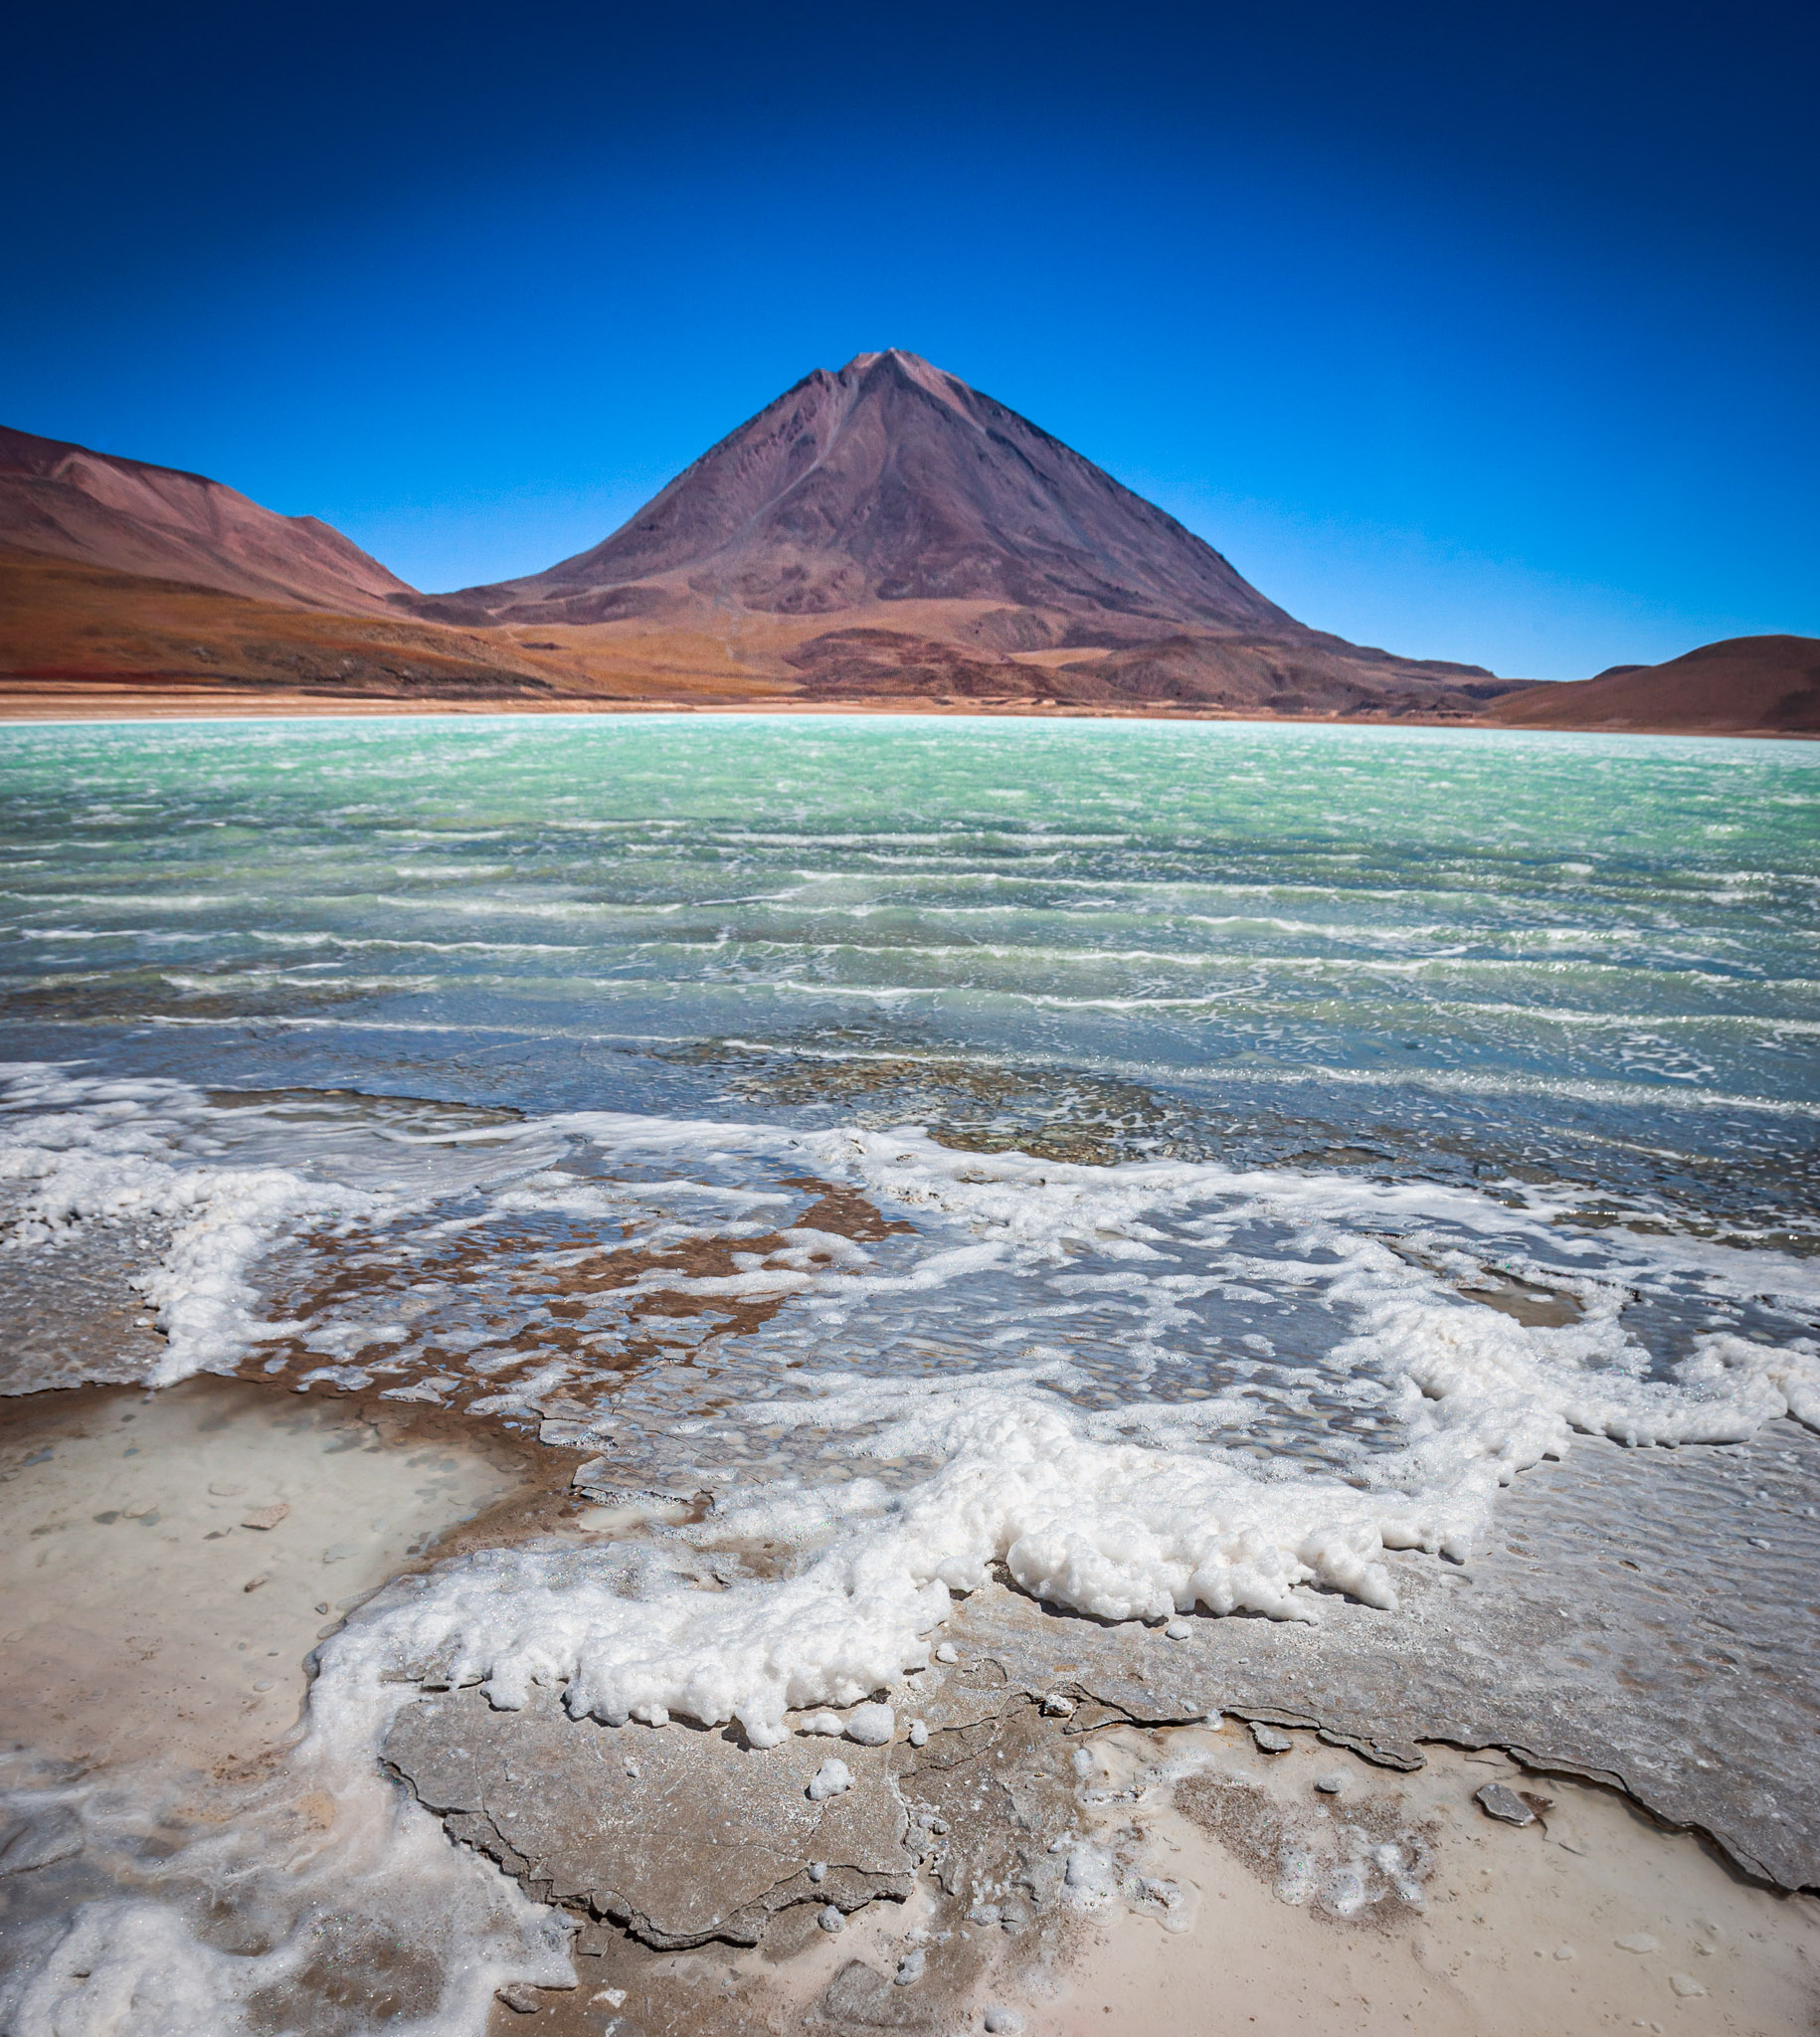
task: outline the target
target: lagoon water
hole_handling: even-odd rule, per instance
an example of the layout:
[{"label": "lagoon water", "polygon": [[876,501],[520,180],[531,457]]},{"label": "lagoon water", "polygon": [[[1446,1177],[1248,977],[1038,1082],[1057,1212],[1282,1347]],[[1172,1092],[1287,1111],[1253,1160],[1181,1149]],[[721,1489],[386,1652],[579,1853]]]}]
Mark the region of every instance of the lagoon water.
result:
[{"label": "lagoon water", "polygon": [[[1743,1443],[1780,1420],[1820,1421],[1820,752],[1808,745],[1267,725],[664,716],[25,728],[4,733],[0,853],[8,1287],[28,1318],[6,1351],[7,1389],[231,1372],[313,1392],[368,1389],[534,1434],[615,1492],[657,1495],[716,1562],[710,1587],[621,1538],[592,1565],[530,1546],[454,1566],[326,1648],[311,1759],[370,1759],[387,1672],[435,1658],[511,1704],[541,1675],[601,1719],[734,1721],[763,1748],[802,1706],[855,1704],[928,1656],[954,1595],[998,1574],[1048,1603],[1110,1621],[1242,1611],[1311,1620],[1334,1592],[1395,1612],[1387,1549],[1469,1562],[1511,1480],[1591,1432],[1631,1446]],[[198,1999],[242,1985],[208,1967]]]}]

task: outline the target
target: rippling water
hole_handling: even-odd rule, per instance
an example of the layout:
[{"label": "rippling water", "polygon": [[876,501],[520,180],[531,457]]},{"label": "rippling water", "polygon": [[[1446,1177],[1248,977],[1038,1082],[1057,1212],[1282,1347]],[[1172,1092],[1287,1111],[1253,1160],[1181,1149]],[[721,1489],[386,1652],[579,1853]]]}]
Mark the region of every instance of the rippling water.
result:
[{"label": "rippling water", "polygon": [[[5,987],[19,1018],[285,1024],[321,1034],[432,1027],[464,1045],[417,1049],[426,1059],[514,1054],[483,1043],[521,1028],[540,1042],[532,1064],[498,1080],[514,1102],[581,1101],[605,1050],[711,1041],[819,1056],[910,1053],[1193,1085],[1223,1105],[1319,1095],[1315,1116],[1427,1115],[1437,1097],[1479,1122],[1691,1123],[1687,1140],[1763,1151],[1814,1114],[1820,930],[1820,762],[1806,745],[1233,725],[664,718],[18,729],[7,734],[4,853]],[[374,1048],[342,1047],[351,1072]]]},{"label": "rippling water", "polygon": [[1629,1444],[1741,1441],[1787,1415],[1819,1421],[1820,751],[1809,745],[1276,726],[646,716],[11,729],[0,740],[0,1019],[12,1068],[0,1154],[15,1308],[9,1389],[93,1377],[169,1382],[201,1367],[461,1408],[587,1457],[595,1486],[674,1493],[708,1515],[676,1532],[717,1550],[716,1589],[644,1596],[533,1550],[427,1593],[406,1636],[348,1644],[346,1678],[451,1651],[507,1703],[537,1661],[600,1717],[738,1719],[761,1746],[793,1708],[885,1688],[994,1566],[1043,1600],[1112,1620],[1239,1609],[1311,1617],[1314,1586],[1392,1607],[1386,1548],[1470,1556],[1505,1484],[1589,1431]]}]

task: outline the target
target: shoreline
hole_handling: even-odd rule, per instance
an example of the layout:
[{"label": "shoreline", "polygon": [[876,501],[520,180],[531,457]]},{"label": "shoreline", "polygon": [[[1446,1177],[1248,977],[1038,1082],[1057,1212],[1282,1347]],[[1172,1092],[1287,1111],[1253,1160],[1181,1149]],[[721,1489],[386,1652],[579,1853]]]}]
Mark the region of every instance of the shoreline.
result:
[{"label": "shoreline", "polygon": [[[1051,2037],[1190,2027],[1215,1989],[1237,2027],[1287,2037],[1330,2013],[1423,2037],[1523,2037],[1610,2025],[1774,2037],[1811,2004],[1820,1963],[1820,1900],[1741,1870],[1705,1832],[1677,1827],[1621,1785],[1507,1747],[1437,1739],[1375,1749],[1312,1723],[1286,1672],[1277,1702],[1197,1720],[1198,1699],[1171,1687],[1197,1647],[1055,1615],[998,1585],[956,1607],[949,1655],[893,1693],[899,1726],[887,1745],[837,1740],[854,1787],[807,1817],[800,1784],[828,1752],[812,1723],[769,1753],[687,1727],[570,1721],[546,1690],[524,1712],[494,1710],[470,1684],[426,1678],[396,1715],[382,1764],[455,1841],[451,1857],[477,1887],[497,1868],[569,1923],[574,1986],[551,1974],[502,1984],[486,2028],[573,2037],[776,2037],[795,2029],[994,2030]],[[74,1509],[57,1568],[92,1571],[76,1538],[123,1552],[87,1590],[83,1639],[107,1642],[91,1615],[145,1603],[152,1565],[219,1570],[238,1623],[211,1641],[167,1617],[159,1644],[184,1654],[193,1698],[217,1674],[235,1683],[175,1744],[143,1733],[155,1659],[127,1636],[114,1665],[84,1659],[44,1747],[69,1787],[157,1790],[161,1816],[263,1830],[309,1778],[294,1762],[324,1638],[359,1628],[398,1578],[451,1560],[467,1544],[549,1526],[525,1505],[553,1487],[538,1446],[404,1403],[206,1376],[160,1391],[74,1388],[0,1404],[8,1508]],[[429,1550],[339,1556],[352,1523],[328,1503],[333,1480],[395,1521],[403,1488],[435,1468]],[[167,1445],[113,1476],[157,1483],[87,1518],[122,1435]],[[84,1857],[55,1852],[31,1879],[49,1904]],[[289,1517],[263,1530],[239,1519],[270,1488],[289,1493]],[[177,1520],[144,1509],[161,1495],[181,1506],[191,1549],[163,1554]],[[322,1575],[355,1587],[320,1626]],[[1115,1691],[1087,1657],[1125,1660],[1129,1679]],[[1485,1810],[1482,1791],[1504,1789],[1522,1824]],[[1208,1620],[1208,1640],[1258,1622]],[[637,1523],[585,1538],[603,1549]],[[926,1751],[904,1722],[926,1718]]]},{"label": "shoreline", "polygon": [[1177,706],[1146,708],[919,701],[915,699],[815,702],[783,699],[747,701],[455,699],[412,700],[249,693],[226,698],[212,695],[152,700],[123,694],[91,707],[46,695],[0,696],[0,726],[70,726],[179,722],[506,716],[695,716],[911,717],[935,719],[1222,723],[1307,727],[1453,729],[1514,736],[1566,734],[1810,742],[1820,741],[1815,732],[1727,726],[1512,725],[1487,719],[1446,716],[1273,715]]}]

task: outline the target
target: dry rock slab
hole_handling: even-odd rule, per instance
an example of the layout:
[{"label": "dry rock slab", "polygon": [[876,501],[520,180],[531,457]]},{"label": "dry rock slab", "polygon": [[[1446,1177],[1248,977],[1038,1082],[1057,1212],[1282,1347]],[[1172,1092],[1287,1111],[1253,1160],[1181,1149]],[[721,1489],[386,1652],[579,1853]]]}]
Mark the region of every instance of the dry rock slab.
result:
[{"label": "dry rock slab", "polygon": [[[384,1746],[385,1762],[456,1837],[488,1855],[538,1898],[613,1920],[655,1948],[677,1949],[716,1940],[755,1944],[776,1912],[800,1902],[852,1910],[879,1896],[902,1900],[910,1894],[917,1860],[905,1843],[909,1819],[889,1779],[891,1749],[841,1746],[854,1785],[837,1795],[812,1801],[807,1789],[826,1756],[826,1741],[806,1737],[760,1753],[721,1733],[685,1726],[612,1728],[566,1716],[556,1691],[539,1688],[520,1712],[494,1711],[477,1688],[428,1696],[402,1711]],[[810,1879],[810,1862],[826,1863],[819,1881]]]}]

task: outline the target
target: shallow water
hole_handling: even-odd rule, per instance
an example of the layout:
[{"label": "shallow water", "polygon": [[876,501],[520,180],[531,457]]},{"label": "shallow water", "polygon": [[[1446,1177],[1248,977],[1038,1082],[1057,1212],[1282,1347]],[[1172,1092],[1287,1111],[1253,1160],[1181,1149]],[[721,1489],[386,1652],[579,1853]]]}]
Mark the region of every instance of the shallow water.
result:
[{"label": "shallow water", "polygon": [[543,1436],[624,1521],[626,1494],[673,1501],[668,1539],[469,1559],[329,1644],[317,1708],[356,1758],[385,1677],[433,1661],[512,1704],[541,1675],[600,1718],[734,1720],[762,1747],[802,1705],[854,1703],[928,1654],[953,1593],[1000,1572],[1044,1601],[1110,1620],[1237,1610],[1312,1619],[1323,1590],[1394,1607],[1393,1549],[1471,1560],[1513,1478],[1591,1432],[1627,1445],[1740,1443],[1783,1418],[1820,1419],[1815,1155],[1820,1122],[1820,754],[1807,745],[1257,726],[660,718],[15,729],[4,736],[1,1048],[14,1062],[0,1138],[10,1303],[7,1389],[232,1370],[315,1393],[371,1389]]}]

